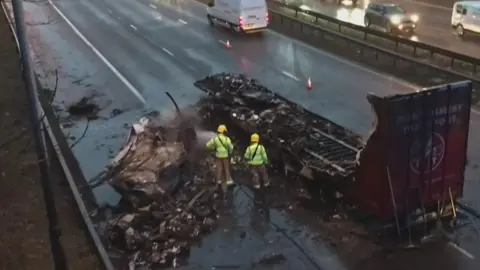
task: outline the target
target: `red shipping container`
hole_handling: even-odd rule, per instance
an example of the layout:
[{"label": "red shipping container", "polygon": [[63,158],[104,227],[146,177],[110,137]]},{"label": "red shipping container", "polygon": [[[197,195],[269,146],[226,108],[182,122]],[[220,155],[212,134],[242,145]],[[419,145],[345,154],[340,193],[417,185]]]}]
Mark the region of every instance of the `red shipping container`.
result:
[{"label": "red shipping container", "polygon": [[450,199],[449,194],[449,188],[454,198],[462,196],[466,163],[467,147],[472,88],[471,82],[459,82],[429,88],[419,92],[385,97],[369,95],[368,99],[377,117],[374,129],[359,157],[359,165],[355,173],[355,182],[349,193],[360,210],[366,212],[374,214],[379,218],[391,218],[395,216],[394,200],[397,214],[410,213],[423,205],[428,206],[436,206],[438,201],[445,201]]}]

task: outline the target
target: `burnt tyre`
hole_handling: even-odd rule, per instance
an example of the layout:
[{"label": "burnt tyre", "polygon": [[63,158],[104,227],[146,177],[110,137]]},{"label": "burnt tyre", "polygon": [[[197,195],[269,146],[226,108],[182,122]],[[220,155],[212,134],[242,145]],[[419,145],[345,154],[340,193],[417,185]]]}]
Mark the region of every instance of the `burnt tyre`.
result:
[{"label": "burnt tyre", "polygon": [[238,33],[242,32],[242,30],[239,26],[231,24],[229,24],[229,28],[234,32]]},{"label": "burnt tyre", "polygon": [[371,25],[370,20],[366,15],[364,18],[364,23],[365,27],[369,28]]},{"label": "burnt tyre", "polygon": [[214,24],[213,19],[211,15],[207,15],[207,19],[210,25],[213,26],[214,26]]},{"label": "burnt tyre", "polygon": [[456,30],[455,32],[457,36],[462,37],[465,35],[465,31],[463,25],[460,24],[456,26]]},{"label": "burnt tyre", "polygon": [[390,34],[393,35],[397,34],[395,32],[395,28],[391,26],[393,25],[391,23],[387,23],[385,26],[385,31]]}]

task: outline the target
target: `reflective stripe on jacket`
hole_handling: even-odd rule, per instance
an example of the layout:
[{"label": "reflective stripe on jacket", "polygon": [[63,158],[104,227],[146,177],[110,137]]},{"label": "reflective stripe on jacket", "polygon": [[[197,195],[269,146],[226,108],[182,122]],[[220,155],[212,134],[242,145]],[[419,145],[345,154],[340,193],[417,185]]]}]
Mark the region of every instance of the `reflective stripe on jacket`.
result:
[{"label": "reflective stripe on jacket", "polygon": [[216,157],[221,158],[227,158],[233,151],[233,145],[231,142],[230,138],[222,134],[219,134],[219,135],[209,140],[206,145],[207,149],[214,150],[216,151]]},{"label": "reflective stripe on jacket", "polygon": [[[257,143],[254,143],[247,147],[244,156],[246,160],[247,158],[248,164],[253,165],[257,165],[268,164],[268,158],[264,146]],[[256,151],[255,153],[255,149],[257,149]],[[255,155],[255,156],[252,155],[256,154]],[[258,150],[257,148],[258,145]]]}]

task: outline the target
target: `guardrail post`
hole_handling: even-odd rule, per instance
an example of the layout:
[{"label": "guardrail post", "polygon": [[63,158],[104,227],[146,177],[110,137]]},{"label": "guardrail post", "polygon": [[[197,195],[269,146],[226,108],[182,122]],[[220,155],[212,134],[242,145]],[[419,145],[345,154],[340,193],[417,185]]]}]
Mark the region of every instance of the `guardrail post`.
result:
[{"label": "guardrail post", "polygon": [[416,56],[417,56],[417,48],[415,45],[413,48],[413,55]]},{"label": "guardrail post", "polygon": [[452,56],[451,60],[450,67],[453,67],[454,63],[454,59],[455,60]]},{"label": "guardrail post", "polygon": [[475,64],[473,64],[473,68],[472,72],[473,70],[473,74],[475,77],[477,70],[477,65]]},{"label": "guardrail post", "polygon": [[295,10],[295,17],[298,17],[298,10]]},{"label": "guardrail post", "polygon": [[364,40],[367,40],[368,35],[366,31],[364,33]]}]

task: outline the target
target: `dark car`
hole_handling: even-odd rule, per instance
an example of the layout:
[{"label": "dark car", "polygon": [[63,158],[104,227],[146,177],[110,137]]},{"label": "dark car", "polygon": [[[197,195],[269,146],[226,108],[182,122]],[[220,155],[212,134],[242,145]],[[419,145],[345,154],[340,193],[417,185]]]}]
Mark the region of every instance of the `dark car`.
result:
[{"label": "dark car", "polygon": [[384,28],[388,32],[394,34],[413,34],[417,26],[419,18],[418,14],[410,14],[406,12],[403,8],[396,4],[384,4],[377,3],[373,4],[369,4],[365,12],[364,22],[366,27],[376,26]]}]

